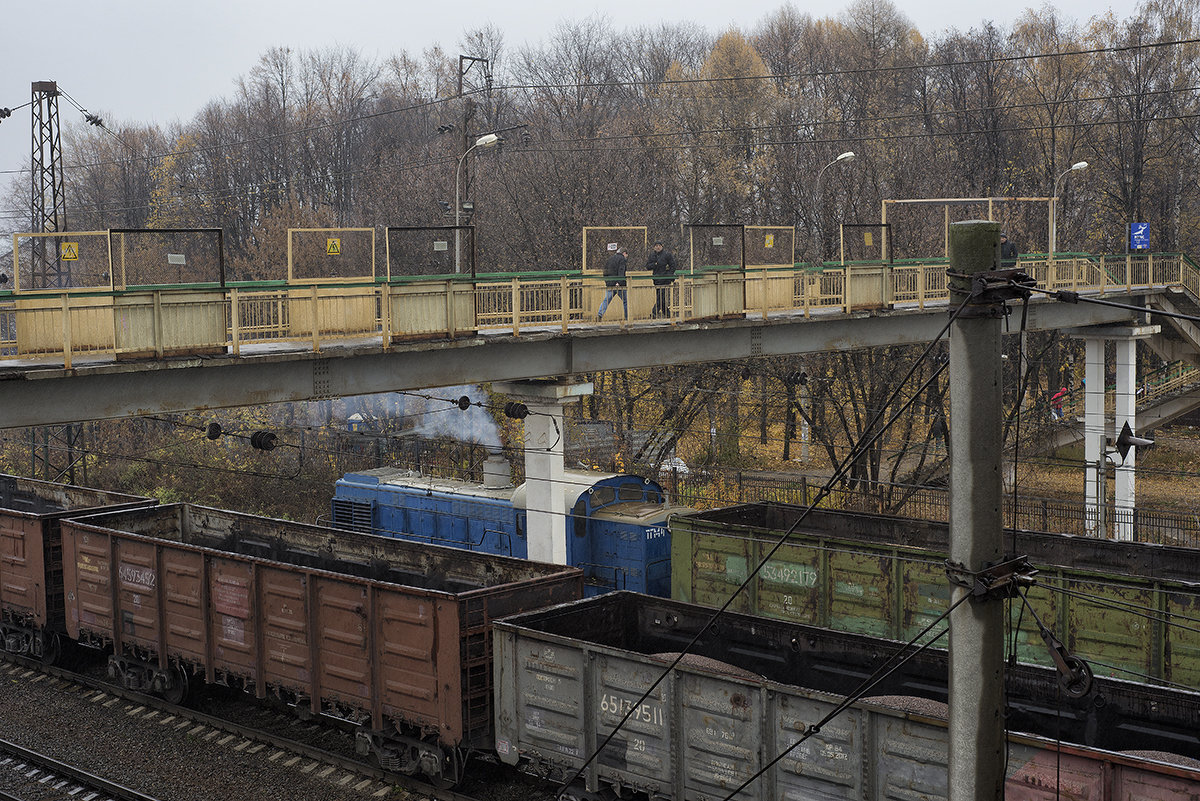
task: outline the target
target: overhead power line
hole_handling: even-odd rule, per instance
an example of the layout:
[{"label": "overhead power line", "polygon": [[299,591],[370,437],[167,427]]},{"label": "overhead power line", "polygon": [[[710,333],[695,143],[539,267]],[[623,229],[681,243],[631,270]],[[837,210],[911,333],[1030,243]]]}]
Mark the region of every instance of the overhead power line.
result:
[{"label": "overhead power line", "polygon": [[[932,63],[919,63],[834,70],[771,74],[758,76],[728,76],[651,80],[613,80],[600,83],[582,82],[511,84],[468,90],[459,95],[416,103],[408,106],[369,113],[244,140],[146,155],[137,158],[146,160],[208,152],[318,131],[399,113],[427,108],[483,93],[508,90],[555,89],[579,89],[583,88],[665,86],[753,80],[787,80],[832,78],[870,73],[927,69],[932,70],[1053,58],[1064,58],[1186,45],[1200,43],[1200,38],[1182,39],[1049,53],[1024,54]],[[112,165],[122,161],[108,161],[66,165],[70,168]],[[0,174],[23,173],[29,170],[0,170]]]}]

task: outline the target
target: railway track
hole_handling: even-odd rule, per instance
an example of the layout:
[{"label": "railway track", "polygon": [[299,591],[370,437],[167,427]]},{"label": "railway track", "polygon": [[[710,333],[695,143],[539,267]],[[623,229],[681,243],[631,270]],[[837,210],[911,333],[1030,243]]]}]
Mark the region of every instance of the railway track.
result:
[{"label": "railway track", "polygon": [[42,753],[21,746],[6,740],[0,740],[0,775],[8,775],[13,778],[7,782],[10,788],[0,793],[0,798],[24,801],[33,795],[30,790],[36,791],[37,799],[75,799],[79,801],[158,801],[155,797],[134,790]]},{"label": "railway track", "polygon": [[[109,707],[121,705],[126,715],[139,717],[149,724],[166,726],[247,755],[257,755],[270,749],[264,758],[279,765],[329,782],[362,798],[395,798],[397,789],[416,797],[441,801],[478,801],[474,797],[451,789],[442,789],[412,777],[385,771],[372,764],[271,731],[116,686],[106,680],[10,654],[0,654],[0,671],[8,681],[41,681],[40,677],[55,678],[62,684],[62,691],[73,691],[88,702]],[[87,783],[95,795],[80,791],[68,797],[74,801],[156,801],[151,797],[112,783],[112,791]],[[342,734],[349,749],[354,748],[350,735],[329,727],[303,723],[297,718],[277,713],[270,717],[271,724],[279,727],[303,725],[324,736]],[[0,739],[0,776],[9,758],[33,766],[32,758],[8,752]],[[41,777],[55,772],[54,768],[47,767]],[[77,782],[82,788],[87,781],[81,777]],[[27,801],[24,796],[16,794],[18,801]],[[254,706],[255,711],[262,715],[262,707]]]}]

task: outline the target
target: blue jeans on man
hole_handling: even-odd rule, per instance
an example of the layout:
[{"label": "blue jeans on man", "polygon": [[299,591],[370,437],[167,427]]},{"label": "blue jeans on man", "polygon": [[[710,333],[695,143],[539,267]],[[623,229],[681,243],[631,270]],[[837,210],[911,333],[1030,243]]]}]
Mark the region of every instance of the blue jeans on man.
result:
[{"label": "blue jeans on man", "polygon": [[622,303],[625,319],[628,320],[628,307],[626,293],[626,287],[622,285],[611,285],[607,289],[604,297],[598,311],[597,319],[602,320],[610,302],[614,296],[619,297]]}]

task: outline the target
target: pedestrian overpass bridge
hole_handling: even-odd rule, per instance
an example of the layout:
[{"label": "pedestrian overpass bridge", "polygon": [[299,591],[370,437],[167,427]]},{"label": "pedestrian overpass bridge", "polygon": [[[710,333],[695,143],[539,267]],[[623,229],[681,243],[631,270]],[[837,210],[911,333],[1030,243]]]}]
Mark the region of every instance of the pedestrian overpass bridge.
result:
[{"label": "pedestrian overpass bridge", "polygon": [[[649,276],[629,276],[627,321],[615,301],[604,321],[594,319],[605,290],[601,277],[577,272],[340,280],[293,280],[256,283],[128,286],[118,290],[43,290],[0,293],[0,429],[179,411],[296,401],[494,381],[509,381],[615,370],[927,342],[941,330],[947,318],[946,260],[712,270],[683,273],[670,285],[670,316],[651,320],[656,291]],[[1022,260],[1019,265],[1046,291],[1064,290],[1140,306],[1200,312],[1200,267],[1180,253]],[[1086,303],[1068,304],[1036,296],[1029,305],[1028,330],[1128,326],[1145,322],[1138,312]],[[1169,358],[1200,362],[1200,329],[1180,320],[1153,336],[1151,344]]]}]

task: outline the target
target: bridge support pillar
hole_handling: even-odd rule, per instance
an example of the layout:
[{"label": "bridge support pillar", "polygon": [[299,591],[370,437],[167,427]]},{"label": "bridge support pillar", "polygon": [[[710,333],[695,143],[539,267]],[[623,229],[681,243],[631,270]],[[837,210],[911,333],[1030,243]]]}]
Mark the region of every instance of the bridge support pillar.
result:
[{"label": "bridge support pillar", "polygon": [[[1102,489],[1101,470],[1107,469],[1112,451],[1106,446],[1106,436],[1114,441],[1126,421],[1136,433],[1137,368],[1136,341],[1159,333],[1160,327],[1156,325],[1110,326],[1074,330],[1074,335],[1085,340],[1085,378],[1086,382],[1084,428],[1086,474],[1085,481],[1085,510],[1088,532],[1091,536],[1108,537],[1106,506],[1108,500],[1101,496]],[[1136,492],[1135,449],[1131,449],[1115,472],[1115,511],[1112,536],[1119,540],[1134,540],[1134,512]],[[1115,372],[1116,376],[1115,421],[1111,427],[1106,420],[1105,397],[1105,344],[1111,340],[1116,344]]]},{"label": "bridge support pillar", "polygon": [[564,474],[565,425],[563,415],[563,406],[593,392],[593,385],[589,382],[572,382],[568,380],[494,382],[493,390],[526,404],[529,414],[524,420],[528,559],[558,564],[567,564],[566,517],[566,482]]},{"label": "bridge support pillar", "polygon": [[[1136,400],[1137,382],[1136,359],[1136,338],[1126,338],[1116,341],[1116,383],[1114,439],[1126,422],[1136,432]],[[1135,460],[1136,448],[1131,448],[1115,472],[1115,494],[1114,539],[1132,541],[1134,537],[1135,479]]]},{"label": "bridge support pillar", "polygon": [[1085,483],[1085,510],[1088,534],[1095,537],[1107,537],[1101,525],[1101,505],[1107,501],[1100,497],[1099,476],[1100,459],[1104,458],[1103,447],[1105,431],[1105,350],[1106,338],[1098,336],[1085,338],[1085,368],[1084,457],[1086,466]]}]

